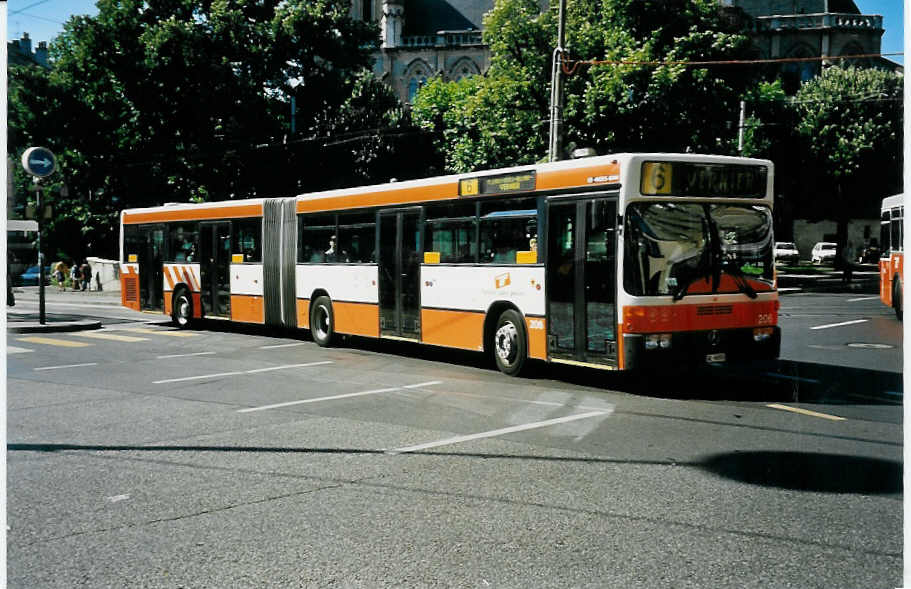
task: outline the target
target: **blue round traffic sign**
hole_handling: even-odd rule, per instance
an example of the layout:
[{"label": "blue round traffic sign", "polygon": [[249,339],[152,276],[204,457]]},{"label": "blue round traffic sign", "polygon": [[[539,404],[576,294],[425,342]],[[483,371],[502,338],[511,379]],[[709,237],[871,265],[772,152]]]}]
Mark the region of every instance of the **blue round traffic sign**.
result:
[{"label": "blue round traffic sign", "polygon": [[28,174],[41,178],[49,176],[55,171],[56,163],[56,159],[53,153],[49,149],[42,147],[30,147],[23,153],[22,160],[23,167]]}]

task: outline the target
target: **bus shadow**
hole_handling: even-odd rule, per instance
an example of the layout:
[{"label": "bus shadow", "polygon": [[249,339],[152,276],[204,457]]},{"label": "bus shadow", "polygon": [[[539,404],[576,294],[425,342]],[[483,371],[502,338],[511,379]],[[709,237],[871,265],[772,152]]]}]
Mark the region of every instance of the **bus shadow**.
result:
[{"label": "bus shadow", "polygon": [[877,370],[782,360],[745,365],[706,366],[695,368],[670,367],[658,373],[606,373],[597,370],[547,366],[551,378],[584,386],[610,389],[646,397],[726,401],[812,403],[837,405],[850,404],[885,405],[901,406],[903,397],[902,374]]}]

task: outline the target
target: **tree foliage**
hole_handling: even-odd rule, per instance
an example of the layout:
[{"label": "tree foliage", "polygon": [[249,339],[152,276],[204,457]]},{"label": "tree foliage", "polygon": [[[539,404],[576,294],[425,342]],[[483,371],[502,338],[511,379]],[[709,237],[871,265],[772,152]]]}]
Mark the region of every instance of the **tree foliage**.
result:
[{"label": "tree foliage", "polygon": [[[220,199],[285,194],[315,186],[324,176],[304,174],[300,165],[317,151],[311,142],[296,143],[297,138],[326,136],[335,132],[364,133],[401,122],[401,107],[363,76],[379,36],[375,25],[349,18],[349,2],[336,0],[99,0],[97,17],[72,17],[50,47],[51,69],[10,68],[10,151],[14,160],[29,145],[45,145],[59,155],[60,179],[69,186],[70,198],[57,197],[55,223],[74,225],[80,233],[73,241],[105,242],[108,250],[116,249],[116,214],[121,208],[175,201]],[[290,135],[292,95],[296,103],[296,135]],[[360,162],[370,163],[371,154],[362,152]]]},{"label": "tree foliage", "polygon": [[[448,168],[455,171],[537,161],[546,154],[552,55],[557,35],[557,3],[542,14],[536,0],[499,0],[485,18],[485,40],[491,47],[491,67],[485,78],[471,82],[431,83],[420,90],[415,100],[414,117],[419,125],[436,133]],[[736,145],[736,123],[738,99],[753,83],[756,72],[736,69],[690,67],[685,65],[607,65],[579,69],[566,80],[564,120],[566,145],[595,147],[599,152],[661,150],[730,153]],[[725,22],[714,0],[568,0],[566,12],[566,46],[575,59],[614,61],[682,61],[735,59],[752,55],[748,37]]]}]

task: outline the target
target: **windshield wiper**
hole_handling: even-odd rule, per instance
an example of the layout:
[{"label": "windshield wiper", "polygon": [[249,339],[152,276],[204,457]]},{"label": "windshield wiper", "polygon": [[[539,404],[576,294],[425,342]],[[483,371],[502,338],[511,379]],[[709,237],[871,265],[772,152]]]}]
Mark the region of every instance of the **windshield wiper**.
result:
[{"label": "windshield wiper", "polygon": [[711,257],[710,253],[707,249],[703,251],[698,264],[694,269],[680,278],[676,288],[673,293],[673,301],[680,301],[687,293],[688,288],[696,281],[702,279],[709,280],[712,274],[713,266],[709,261]]},{"label": "windshield wiper", "polygon": [[739,289],[746,294],[749,298],[754,299],[758,296],[756,291],[750,285],[745,273],[743,271],[734,261],[726,259],[722,261],[721,266],[722,271],[727,273],[732,276]]}]

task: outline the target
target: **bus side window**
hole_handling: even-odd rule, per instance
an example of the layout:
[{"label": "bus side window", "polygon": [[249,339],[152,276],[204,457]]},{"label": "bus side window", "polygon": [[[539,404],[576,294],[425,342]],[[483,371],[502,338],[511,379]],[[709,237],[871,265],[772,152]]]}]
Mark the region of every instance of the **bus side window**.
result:
[{"label": "bus side window", "polygon": [[903,217],[901,208],[893,208],[891,211],[891,246],[893,251],[903,251],[902,230],[902,221]]},{"label": "bus side window", "polygon": [[321,215],[303,215],[299,217],[299,238],[298,263],[328,263],[327,252],[335,252],[335,239],[337,232],[335,214]]},{"label": "bus side window", "polygon": [[891,248],[890,231],[890,214],[889,210],[884,210],[881,215],[881,228],[880,237],[881,257],[888,257]]},{"label": "bus side window", "polygon": [[244,262],[262,262],[261,251],[262,220],[258,218],[251,219],[242,219],[233,221],[235,225],[234,230],[236,238],[235,252],[242,253]]}]

